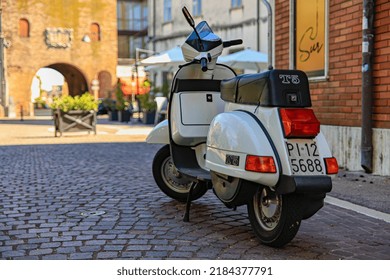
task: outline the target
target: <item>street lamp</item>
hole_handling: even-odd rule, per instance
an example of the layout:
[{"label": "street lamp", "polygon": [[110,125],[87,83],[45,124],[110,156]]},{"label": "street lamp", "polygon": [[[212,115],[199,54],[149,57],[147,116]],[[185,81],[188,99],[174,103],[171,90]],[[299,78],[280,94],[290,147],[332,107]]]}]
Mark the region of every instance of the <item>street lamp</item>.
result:
[{"label": "street lamp", "polygon": [[[139,79],[138,64],[140,57],[140,53],[154,54],[155,52],[151,50],[139,48],[136,48],[135,66],[136,80],[136,95],[138,95],[139,93]],[[141,110],[140,106],[140,102],[138,102],[138,121],[140,121],[140,114]],[[135,96],[133,93],[132,95],[132,102],[136,101],[135,100]]]}]

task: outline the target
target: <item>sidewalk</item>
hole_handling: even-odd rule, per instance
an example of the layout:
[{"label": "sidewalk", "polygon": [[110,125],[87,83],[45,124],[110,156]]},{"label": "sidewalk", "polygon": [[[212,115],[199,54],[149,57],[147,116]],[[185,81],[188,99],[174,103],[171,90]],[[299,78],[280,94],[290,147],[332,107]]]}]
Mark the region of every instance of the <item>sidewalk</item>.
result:
[{"label": "sidewalk", "polygon": [[97,122],[97,134],[85,132],[64,132],[62,137],[54,137],[54,123],[51,117],[25,117],[24,120],[3,118],[0,119],[0,145],[23,145],[46,144],[61,144],[82,143],[127,142],[141,142],[145,141],[146,137],[153,127],[152,125],[145,125],[139,122],[135,119],[130,123],[123,123],[115,121],[110,122],[106,117],[99,116]]},{"label": "sidewalk", "polygon": [[333,189],[329,195],[333,197],[348,201],[358,205],[379,211],[385,213],[390,214],[390,177],[367,174],[362,171],[349,171],[341,170],[333,181]]}]

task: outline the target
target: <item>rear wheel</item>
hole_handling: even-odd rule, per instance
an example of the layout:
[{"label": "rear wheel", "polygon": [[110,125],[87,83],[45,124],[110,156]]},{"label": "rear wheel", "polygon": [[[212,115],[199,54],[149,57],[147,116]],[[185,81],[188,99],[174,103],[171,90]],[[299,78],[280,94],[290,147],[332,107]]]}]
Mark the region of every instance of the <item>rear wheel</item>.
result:
[{"label": "rear wheel", "polygon": [[[190,187],[193,181],[192,179],[178,171],[173,162],[170,153],[170,149],[169,145],[165,145],[157,152],[154,158],[153,163],[152,169],[154,178],[159,188],[168,196],[172,198],[181,202],[186,202]],[[207,191],[207,186],[204,182],[199,182],[192,194],[192,200],[195,200],[203,196]]]},{"label": "rear wheel", "polygon": [[267,187],[260,188],[248,204],[248,214],[253,230],[262,243],[274,247],[281,247],[290,242],[296,235],[299,229],[302,217],[299,197],[295,194],[281,195]]}]

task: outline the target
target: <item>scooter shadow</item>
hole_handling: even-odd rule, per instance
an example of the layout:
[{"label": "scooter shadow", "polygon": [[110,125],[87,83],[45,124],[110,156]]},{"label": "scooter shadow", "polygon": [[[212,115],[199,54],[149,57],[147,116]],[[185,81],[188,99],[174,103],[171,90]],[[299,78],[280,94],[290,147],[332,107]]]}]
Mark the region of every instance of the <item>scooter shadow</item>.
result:
[{"label": "scooter shadow", "polygon": [[179,202],[174,200],[164,201],[160,203],[158,215],[163,215],[165,218],[170,217],[181,220],[185,224],[193,225],[197,224],[200,225],[204,224],[208,226],[214,225],[219,228],[230,228],[243,226],[247,229],[250,225],[245,206],[238,207],[237,209],[230,209],[225,207],[222,202],[221,202],[210,195],[210,199],[203,199],[203,197],[191,203],[190,214],[190,218],[189,222],[184,222],[183,219],[186,208],[186,203]]},{"label": "scooter shadow", "polygon": [[[337,259],[339,258],[331,252],[336,249],[333,244],[327,244],[332,240],[323,235],[314,235],[310,232],[308,232],[307,225],[303,225],[302,229],[290,243],[281,248],[273,248],[263,244],[259,241],[252,230],[247,214],[245,206],[238,207],[236,210],[226,208],[220,201],[214,199],[210,195],[210,199],[202,200],[202,198],[191,203],[190,221],[188,223],[183,221],[186,204],[173,200],[159,202],[159,215],[165,219],[170,219],[174,220],[183,227],[189,226],[187,229],[182,229],[183,233],[190,233],[198,237],[198,242],[207,241],[211,238],[223,243],[228,242],[231,248],[242,247],[246,248],[246,259],[254,258],[259,255],[259,250],[269,253],[268,258],[273,259]],[[198,236],[201,231],[202,236]]]}]

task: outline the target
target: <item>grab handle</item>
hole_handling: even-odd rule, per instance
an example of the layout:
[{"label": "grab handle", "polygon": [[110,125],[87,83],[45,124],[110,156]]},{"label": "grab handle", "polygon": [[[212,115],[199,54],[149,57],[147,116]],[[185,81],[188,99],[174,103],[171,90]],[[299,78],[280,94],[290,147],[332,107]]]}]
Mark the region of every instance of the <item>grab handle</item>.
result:
[{"label": "grab handle", "polygon": [[235,45],[239,45],[243,43],[244,42],[240,39],[235,39],[237,40],[224,41],[223,43],[223,47],[225,48]]}]

